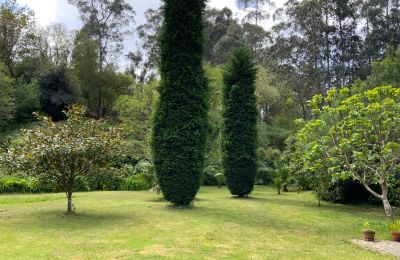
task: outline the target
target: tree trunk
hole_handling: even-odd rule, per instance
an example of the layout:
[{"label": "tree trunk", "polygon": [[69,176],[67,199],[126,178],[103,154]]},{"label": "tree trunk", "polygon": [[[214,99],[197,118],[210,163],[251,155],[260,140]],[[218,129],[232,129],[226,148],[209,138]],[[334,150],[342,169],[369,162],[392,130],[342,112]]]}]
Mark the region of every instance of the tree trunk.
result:
[{"label": "tree trunk", "polygon": [[393,209],[388,199],[388,191],[387,180],[383,178],[382,177],[380,184],[382,192],[382,195],[379,194],[372,190],[366,182],[362,180],[360,180],[363,186],[375,197],[381,200],[383,203],[384,208],[387,218],[392,219],[393,219]]},{"label": "tree trunk", "polygon": [[386,198],[383,198],[382,200],[384,207],[385,213],[387,217],[387,218],[392,219],[393,219],[393,210],[392,206],[391,206],[389,201],[386,196]]},{"label": "tree trunk", "polygon": [[72,201],[72,192],[68,192],[67,195],[68,200],[67,209],[68,213],[72,213],[73,212]]},{"label": "tree trunk", "polygon": [[382,195],[382,200],[384,208],[387,218],[392,219],[393,219],[393,209],[388,199],[388,189],[386,181],[382,181],[381,183]]}]

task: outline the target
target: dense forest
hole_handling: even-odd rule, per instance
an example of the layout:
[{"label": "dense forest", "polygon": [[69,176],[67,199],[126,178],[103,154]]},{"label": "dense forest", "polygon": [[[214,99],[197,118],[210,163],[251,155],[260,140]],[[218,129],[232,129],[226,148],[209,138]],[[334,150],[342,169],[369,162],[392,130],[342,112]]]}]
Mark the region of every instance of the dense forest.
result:
[{"label": "dense forest", "polygon": [[[400,61],[400,0],[288,0],[282,8],[275,8],[272,2],[264,0],[238,0],[237,4],[247,13],[241,20],[228,7],[221,10],[206,7],[202,16],[202,32],[204,39],[204,58],[201,62],[208,82],[208,138],[205,145],[205,162],[202,178],[202,185],[225,185],[222,157],[229,151],[221,148],[225,135],[224,122],[224,88],[228,82],[229,64],[235,49],[244,48],[253,59],[256,72],[254,83],[257,113],[256,118],[257,138],[255,183],[262,185],[274,183],[278,191],[292,189],[299,191],[312,189],[319,199],[337,202],[368,201],[372,203],[382,200],[387,203],[381,194],[389,186],[388,200],[395,205],[400,205],[400,183],[397,175],[399,164],[399,111]],[[92,124],[100,129],[112,126],[121,128],[124,148],[113,156],[112,171],[95,171],[97,177],[79,180],[74,190],[157,189],[151,150],[153,121],[160,94],[160,86],[168,84],[160,80],[160,74],[178,75],[180,64],[172,62],[173,68],[159,67],[161,57],[168,58],[167,49],[159,39],[169,30],[163,29],[165,6],[145,11],[146,23],[134,25],[135,7],[122,0],[69,0],[79,11],[83,26],[79,31],[71,31],[60,23],[42,27],[36,22],[34,13],[26,7],[19,6],[15,0],[6,0],[0,7],[0,147],[6,149],[20,140],[20,128],[36,129],[40,124],[38,115],[50,116],[53,122],[63,122],[69,117],[64,111],[76,104],[86,107],[85,116],[102,124]],[[365,139],[356,139],[341,128],[335,128],[346,108],[340,105],[348,104],[348,111],[355,111],[369,102],[383,104],[379,116],[384,117],[370,125],[356,125],[357,129],[369,129],[373,125],[382,123],[374,133],[358,132],[372,142],[371,148],[365,148]],[[57,190],[51,183],[38,188],[35,179],[20,173],[11,177],[7,170],[0,170],[2,180],[0,192],[12,192],[5,183],[13,181],[22,191]],[[381,175],[363,178],[356,169],[367,162],[382,163],[377,150],[386,152],[385,165],[391,165],[384,173],[388,178],[383,187]],[[141,43],[135,51],[123,55],[124,44],[129,36]],[[369,150],[367,159],[350,154],[345,156],[352,147],[357,150],[357,143],[364,145],[359,151]],[[392,145],[377,148],[375,136],[384,135],[383,140]],[[336,140],[349,140],[334,149],[328,145]],[[122,57],[130,61],[125,67],[115,62]],[[390,107],[383,97],[393,97],[396,103]],[[327,153],[336,163],[328,165],[324,160]],[[238,96],[238,101],[230,106],[240,111],[241,100]],[[331,139],[330,133],[340,132],[344,134]],[[363,114],[366,121],[377,114]],[[264,24],[275,24],[266,31]],[[392,121],[392,125],[386,126],[383,122]],[[182,47],[187,39],[180,39]],[[342,163],[347,157],[352,162]]]}]

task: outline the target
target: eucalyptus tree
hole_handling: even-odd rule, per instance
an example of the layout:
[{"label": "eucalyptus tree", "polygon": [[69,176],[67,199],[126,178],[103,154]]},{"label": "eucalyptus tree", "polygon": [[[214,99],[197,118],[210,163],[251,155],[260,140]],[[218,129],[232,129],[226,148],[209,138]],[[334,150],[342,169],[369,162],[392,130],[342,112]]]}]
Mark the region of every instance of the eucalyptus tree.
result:
[{"label": "eucalyptus tree", "polygon": [[17,55],[18,49],[20,42],[30,23],[32,19],[33,13],[27,7],[23,7],[19,6],[16,0],[7,0],[2,2],[0,6],[0,57],[3,63],[7,66],[9,73],[13,78],[14,74],[14,69],[13,64]]},{"label": "eucalyptus tree", "polygon": [[[94,41],[97,45],[98,57],[98,69],[101,74],[107,64],[108,59],[114,58],[121,53],[125,36],[130,32],[129,27],[133,21],[134,15],[135,13],[131,5],[126,0],[67,0],[73,5],[77,7],[80,13],[81,19],[84,25],[83,29]],[[98,91],[98,104],[96,113],[98,118],[104,114],[104,86],[100,81]]]}]

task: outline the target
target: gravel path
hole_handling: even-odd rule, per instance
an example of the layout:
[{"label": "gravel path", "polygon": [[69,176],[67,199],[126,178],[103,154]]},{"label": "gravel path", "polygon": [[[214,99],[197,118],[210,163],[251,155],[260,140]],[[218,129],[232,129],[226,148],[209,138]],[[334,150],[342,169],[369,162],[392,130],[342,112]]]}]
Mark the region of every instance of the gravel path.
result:
[{"label": "gravel path", "polygon": [[379,252],[383,254],[390,254],[395,256],[400,259],[400,242],[389,241],[385,240],[376,240],[375,242],[371,242],[362,240],[354,239],[355,240],[350,240],[354,243],[366,249],[367,249]]}]

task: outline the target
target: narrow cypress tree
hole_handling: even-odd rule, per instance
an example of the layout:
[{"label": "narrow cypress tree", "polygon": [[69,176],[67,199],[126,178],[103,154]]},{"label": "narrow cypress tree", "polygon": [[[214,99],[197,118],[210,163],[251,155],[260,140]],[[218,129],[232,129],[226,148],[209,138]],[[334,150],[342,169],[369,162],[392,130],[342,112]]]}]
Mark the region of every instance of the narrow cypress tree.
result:
[{"label": "narrow cypress tree", "polygon": [[231,193],[240,197],[244,197],[251,193],[253,189],[257,166],[256,148],[257,146],[257,133],[256,129],[257,113],[255,91],[255,87],[256,69],[249,51],[243,48],[235,49],[231,59],[225,69],[224,76],[224,122],[222,144],[223,164],[227,185]]},{"label": "narrow cypress tree", "polygon": [[164,0],[164,23],[160,41],[161,58],[160,65],[161,82],[159,87],[160,97],[154,120],[152,146],[154,164],[164,198],[177,206],[187,206],[192,202],[200,186],[205,154],[208,123],[207,112],[207,101],[208,89],[202,64],[203,54],[203,31],[202,16],[205,6],[204,0]]}]

